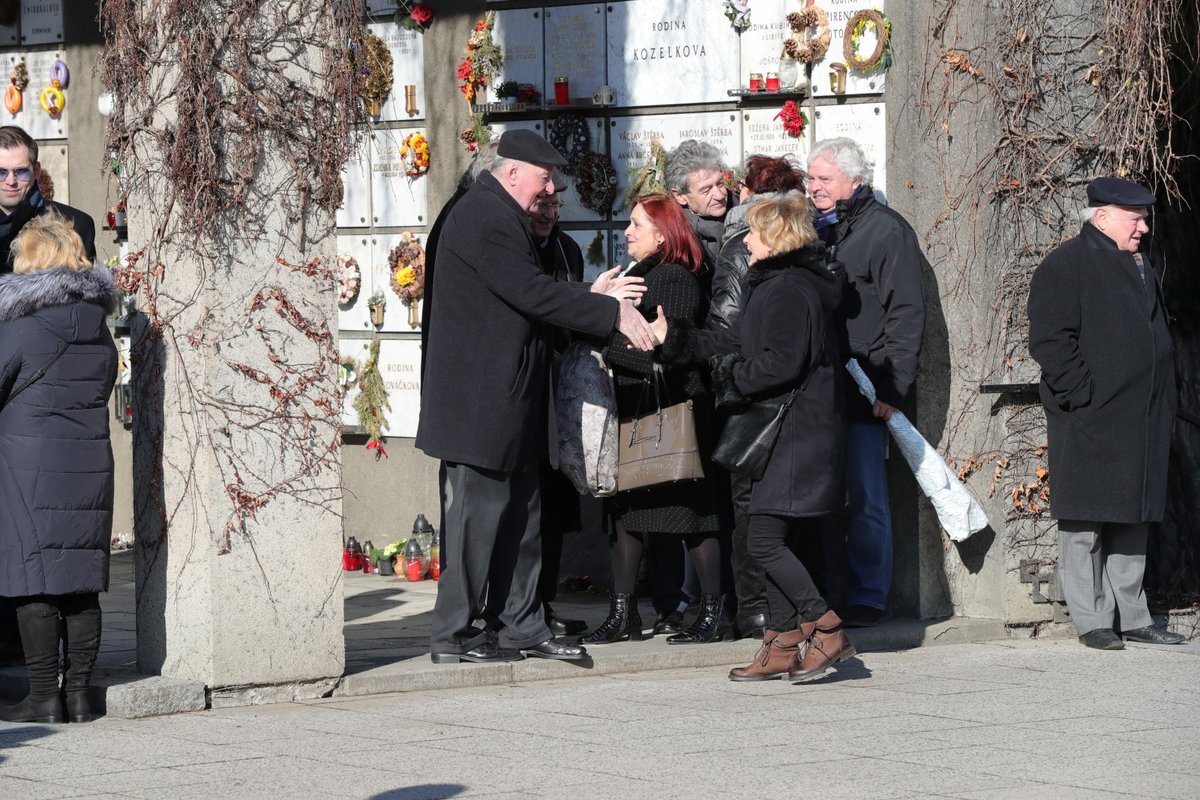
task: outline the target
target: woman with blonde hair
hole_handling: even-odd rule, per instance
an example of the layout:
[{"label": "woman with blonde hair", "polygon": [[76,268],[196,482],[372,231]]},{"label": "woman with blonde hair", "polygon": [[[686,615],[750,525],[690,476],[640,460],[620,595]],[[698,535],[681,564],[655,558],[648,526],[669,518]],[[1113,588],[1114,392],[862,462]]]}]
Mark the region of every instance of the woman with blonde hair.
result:
[{"label": "woman with blonde hair", "polygon": [[769,625],[757,656],[751,664],[730,671],[730,679],[742,681],[787,677],[797,683],[813,679],[856,652],[841,629],[841,621],[821,596],[812,577],[787,545],[788,533],[805,518],[820,517],[843,506],[842,468],[844,429],[844,404],[833,313],[842,300],[842,279],[826,265],[826,252],[813,229],[808,201],[799,197],[758,201],[747,210],[749,266],[741,313],[728,330],[716,331],[696,330],[660,315],[653,325],[667,362],[699,361],[714,364],[713,387],[718,407],[735,412],[761,400],[777,407],[791,397],[791,404],[762,476],[751,480],[747,548],[766,572]]},{"label": "woman with blonde hair", "polygon": [[[86,722],[93,718],[87,693],[102,631],[98,594],[108,588],[113,496],[113,460],[109,437],[108,402],[116,377],[117,355],[104,317],[116,306],[117,293],[108,270],[94,267],[71,223],[52,211],[29,221],[11,245],[12,274],[0,275],[0,595],[14,603],[29,676],[29,695],[15,706],[0,709],[0,721],[41,723]],[[59,687],[60,640],[65,658],[61,695]]]}]

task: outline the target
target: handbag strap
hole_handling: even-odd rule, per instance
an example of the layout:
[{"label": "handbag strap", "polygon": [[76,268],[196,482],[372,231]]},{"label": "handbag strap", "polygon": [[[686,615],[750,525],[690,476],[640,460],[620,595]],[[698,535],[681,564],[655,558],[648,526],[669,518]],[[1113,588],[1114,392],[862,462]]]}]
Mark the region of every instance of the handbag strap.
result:
[{"label": "handbag strap", "polygon": [[46,373],[59,359],[68,345],[67,341],[62,340],[58,349],[54,355],[41,367],[23,383],[9,394],[6,403],[11,403],[11,401],[31,385],[43,377]]}]

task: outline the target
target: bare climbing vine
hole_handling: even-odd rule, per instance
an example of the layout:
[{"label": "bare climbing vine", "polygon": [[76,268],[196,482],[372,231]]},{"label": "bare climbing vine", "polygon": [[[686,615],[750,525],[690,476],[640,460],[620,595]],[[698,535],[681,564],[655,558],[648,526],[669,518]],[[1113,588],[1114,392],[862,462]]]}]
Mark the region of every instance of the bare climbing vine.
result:
[{"label": "bare climbing vine", "polygon": [[[1166,198],[1181,200],[1174,174],[1182,156],[1173,147],[1172,59],[1197,51],[1194,0],[1019,0],[985,5],[946,0],[937,7],[926,54],[926,77],[921,106],[944,201],[928,235],[930,259],[948,276],[942,290],[964,306],[979,308],[987,318],[952,342],[951,359],[964,384],[1036,382],[1038,370],[1028,359],[1027,297],[1030,275],[1047,253],[1078,230],[1084,185],[1098,175],[1118,175],[1145,182]],[[949,450],[969,454],[957,458],[963,479],[978,471],[990,476],[989,494],[1001,498],[1006,509],[1004,538],[1009,546],[1039,559],[1049,552],[1048,493],[1044,415],[1027,393],[995,401],[988,430],[974,441],[952,441],[966,430],[952,419],[948,424]],[[962,417],[975,413],[982,398],[965,390],[959,404]],[[988,352],[981,375],[978,353]]]},{"label": "bare climbing vine", "polygon": [[[149,519],[160,543],[184,513],[197,529],[218,531],[217,551],[229,551],[235,534],[252,543],[252,531],[280,497],[329,509],[340,494],[339,456],[341,395],[336,378],[338,353],[331,325],[335,279],[331,264],[304,254],[332,228],[312,230],[313,219],[327,221],[341,203],[341,170],[356,143],[355,127],[363,120],[358,94],[363,82],[361,4],[358,0],[227,0],[207,4],[186,0],[101,0],[99,17],[106,45],[101,57],[102,82],[117,100],[108,122],[106,146],[122,168],[136,250],[120,267],[119,283],[138,302],[134,328],[135,456],[140,477],[135,488],[139,526]],[[193,486],[203,470],[217,469],[225,505]],[[163,485],[168,474],[198,497],[185,513],[183,500],[165,498]],[[161,418],[167,400],[179,419]]]}]

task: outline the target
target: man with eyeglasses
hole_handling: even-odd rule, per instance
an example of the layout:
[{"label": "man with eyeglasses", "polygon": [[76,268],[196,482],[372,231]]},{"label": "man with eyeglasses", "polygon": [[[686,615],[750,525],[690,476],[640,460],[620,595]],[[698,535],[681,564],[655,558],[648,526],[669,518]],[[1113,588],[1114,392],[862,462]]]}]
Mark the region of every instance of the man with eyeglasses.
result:
[{"label": "man with eyeglasses", "polygon": [[1124,640],[1152,644],[1180,644],[1184,637],[1153,625],[1142,586],[1150,524],[1164,519],[1170,442],[1177,403],[1173,349],[1160,277],[1143,241],[1155,195],[1146,188],[1121,178],[1103,177],[1089,183],[1081,233],[1053,250],[1033,273],[1029,290],[1029,351],[1041,368],[1040,394],[1047,420],[1050,511],[1059,529],[1058,575],[1067,607],[1082,644],[1093,649],[1121,650]]},{"label": "man with eyeglasses", "polygon": [[9,253],[11,242],[28,221],[52,208],[70,220],[83,241],[86,254],[94,260],[96,256],[94,222],[90,216],[76,208],[43,198],[38,182],[40,167],[38,160],[38,145],[24,130],[16,126],[1,126],[0,131],[0,273],[10,272]]}]

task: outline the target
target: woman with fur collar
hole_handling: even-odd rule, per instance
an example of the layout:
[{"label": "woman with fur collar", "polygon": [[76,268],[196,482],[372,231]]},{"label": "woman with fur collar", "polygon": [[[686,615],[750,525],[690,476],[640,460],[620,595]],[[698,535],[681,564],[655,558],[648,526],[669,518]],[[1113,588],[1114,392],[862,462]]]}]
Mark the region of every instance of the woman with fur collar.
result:
[{"label": "woman with fur collar", "polygon": [[[0,275],[0,597],[14,598],[30,684],[29,696],[15,706],[0,709],[0,720],[49,723],[92,720],[87,691],[100,640],[101,618],[98,593],[108,588],[113,498],[113,460],[109,437],[108,402],[116,377],[117,355],[104,318],[116,305],[117,293],[107,269],[95,268],[72,224],[51,211],[28,222],[12,244],[13,273]],[[64,649],[63,695],[59,690],[60,638]]]},{"label": "woman with fur collar", "polygon": [[749,506],[748,547],[766,573],[770,623],[755,661],[730,673],[731,680],[765,680],[786,676],[796,684],[820,676],[835,663],[856,654],[841,628],[841,621],[822,598],[809,572],[787,545],[788,534],[804,518],[822,516],[843,505],[842,472],[844,425],[844,402],[833,313],[842,299],[841,279],[826,267],[826,253],[812,226],[808,201],[799,198],[761,200],[746,212],[750,229],[745,241],[750,253],[747,286],[740,315],[726,331],[697,330],[660,315],[653,325],[666,362],[706,361],[714,365],[714,391],[718,407],[734,412],[756,401],[782,401],[797,390],[762,478],[752,483]]}]

